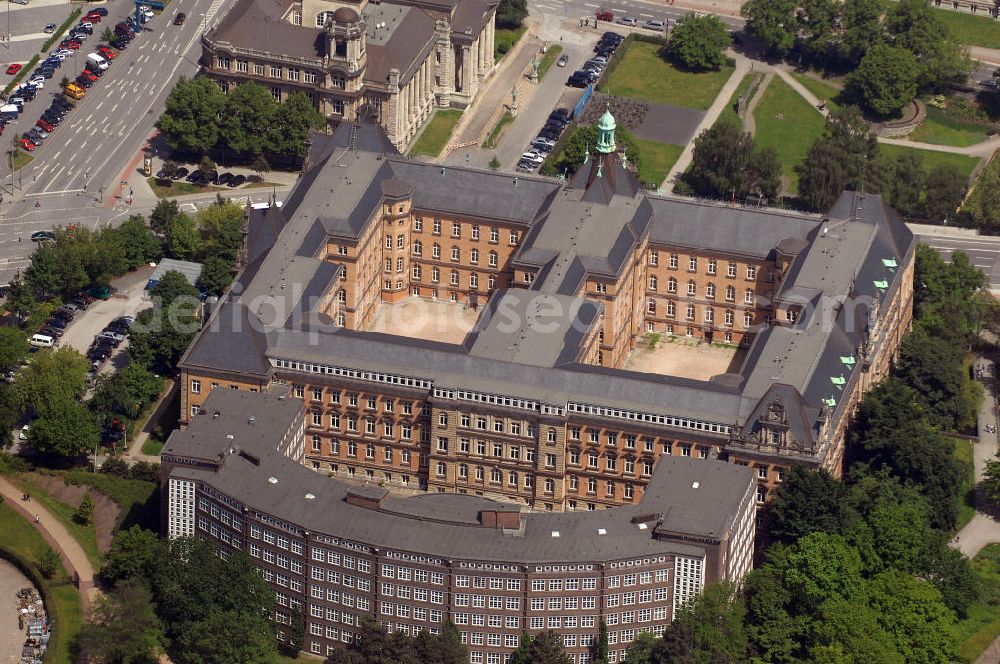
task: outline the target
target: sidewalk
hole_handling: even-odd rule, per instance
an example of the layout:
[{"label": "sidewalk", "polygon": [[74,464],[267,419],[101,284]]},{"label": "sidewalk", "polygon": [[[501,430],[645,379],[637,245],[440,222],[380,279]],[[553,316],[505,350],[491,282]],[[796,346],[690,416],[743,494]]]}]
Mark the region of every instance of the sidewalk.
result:
[{"label": "sidewalk", "polygon": [[[998,447],[998,433],[986,433],[987,426],[996,427],[997,423],[996,400],[993,383],[994,370],[992,361],[978,358],[975,365],[985,365],[989,367],[985,373],[986,379],[981,381],[984,388],[984,398],[980,408],[978,419],[979,440],[973,446],[975,480],[977,484],[983,480],[987,461],[991,460],[996,454]],[[1000,523],[994,515],[985,511],[982,498],[977,491],[976,500],[977,511],[972,520],[957,533],[951,544],[970,557],[974,556],[986,545],[992,543],[1000,543]]]},{"label": "sidewalk", "polygon": [[[703,131],[711,127],[716,121],[728,104],[730,99],[746,74],[750,73],[756,64],[741,54],[734,54],[730,51],[729,55],[733,55],[736,63],[735,69],[729,79],[723,87],[699,124],[694,133],[695,137],[699,136]],[[679,158],[663,181],[661,188],[666,191],[671,191],[675,182],[688,168],[692,160],[695,141],[693,140],[688,142]]]},{"label": "sidewalk", "polygon": [[173,396],[179,388],[178,380],[172,380],[170,386],[159,399],[143,426],[142,430],[138,432],[122,455],[122,459],[131,465],[136,462],[141,461],[153,463],[159,463],[161,458],[157,455],[149,455],[142,453],[142,447],[161,418],[166,408],[169,408]]},{"label": "sidewalk", "polygon": [[79,577],[79,588],[85,614],[89,613],[90,606],[99,593],[95,583],[95,572],[82,548],[61,523],[46,508],[35,502],[25,504],[22,500],[22,491],[16,487],[6,478],[0,476],[0,494],[4,497],[7,504],[33,522],[36,514],[40,520],[36,527],[50,545],[60,554],[71,577],[76,573]]}]

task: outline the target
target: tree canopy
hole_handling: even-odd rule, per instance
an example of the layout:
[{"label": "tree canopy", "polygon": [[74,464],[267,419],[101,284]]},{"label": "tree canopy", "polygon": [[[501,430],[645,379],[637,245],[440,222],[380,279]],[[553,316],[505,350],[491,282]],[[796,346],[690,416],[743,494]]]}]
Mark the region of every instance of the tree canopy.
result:
[{"label": "tree canopy", "polygon": [[712,14],[699,15],[691,12],[681,17],[676,23],[664,48],[665,55],[677,64],[685,68],[696,71],[717,70],[725,63],[725,49],[731,44],[731,38],[727,28],[718,17]]},{"label": "tree canopy", "polygon": [[732,197],[742,201],[752,194],[761,196],[767,200],[776,200],[780,188],[781,166],[774,148],[761,148],[756,146],[751,135],[743,131],[731,122],[723,121],[702,132],[695,140],[691,169],[685,180],[698,195],[725,199]]}]

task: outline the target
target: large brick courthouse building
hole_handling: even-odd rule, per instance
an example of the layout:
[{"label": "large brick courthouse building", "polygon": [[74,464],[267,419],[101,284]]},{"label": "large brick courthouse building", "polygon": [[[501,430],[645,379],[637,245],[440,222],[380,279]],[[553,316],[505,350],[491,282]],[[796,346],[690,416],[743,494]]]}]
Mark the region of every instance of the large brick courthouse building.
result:
[{"label": "large brick courthouse building", "polygon": [[[605,575],[616,565],[666,565],[674,599],[690,560],[700,560],[698,588],[706,579],[740,579],[743,565],[728,566],[741,555],[710,553],[726,549],[743,527],[743,490],[762,503],[793,462],[841,473],[845,430],[863,393],[885,375],[901,338],[911,324],[915,238],[878,196],[846,192],[823,217],[649,196],[617,154],[614,117],[602,116],[595,151],[568,182],[413,162],[401,157],[374,123],[343,123],[333,135],[315,138],[302,178],[283,204],[248,210],[242,270],[182,359],[182,426],[164,453],[165,499],[186,525],[174,534],[202,531],[194,498],[205,493],[206,523],[231,499],[244,512],[270,514],[280,528],[325,535],[329,555],[363,545],[373,557],[403,550],[449,567],[452,598],[471,576],[511,590],[500,571],[581,577],[579,564]],[[297,466],[290,486],[255,452],[258,462],[208,445],[204,461],[192,461],[199,426],[208,428],[219,390],[286,394],[302,415],[293,428],[301,447],[267,440],[282,459]],[[490,632],[485,649],[468,632],[472,651],[490,662],[510,651],[502,631]],[[387,313],[417,309],[449,315],[421,325],[410,317],[387,327]],[[428,525],[380,525],[392,518],[442,520],[441,534]],[[596,545],[599,530],[643,534]],[[668,622],[670,611],[615,638]],[[481,560],[497,573],[456,571]],[[291,422],[297,415],[269,415],[263,407],[253,417]],[[524,528],[534,536],[505,540],[503,531]],[[535,626],[529,611],[509,634]],[[715,497],[708,515],[698,508],[699,497]],[[728,352],[718,371],[705,363]],[[567,532],[588,542],[568,548]],[[584,649],[569,650],[580,663]]]}]

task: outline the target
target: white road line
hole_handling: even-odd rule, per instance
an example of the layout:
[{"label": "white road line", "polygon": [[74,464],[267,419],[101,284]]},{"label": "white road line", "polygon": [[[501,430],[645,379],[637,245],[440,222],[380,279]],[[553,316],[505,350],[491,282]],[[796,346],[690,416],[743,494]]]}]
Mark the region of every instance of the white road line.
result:
[{"label": "white road line", "polygon": [[46,193],[55,183],[56,180],[59,176],[65,169],[65,166],[60,166],[58,170],[53,174],[48,184],[43,188],[42,193]]},{"label": "white road line", "polygon": [[111,110],[112,114],[113,113],[117,110],[118,106],[118,105],[117,101],[113,106]]}]

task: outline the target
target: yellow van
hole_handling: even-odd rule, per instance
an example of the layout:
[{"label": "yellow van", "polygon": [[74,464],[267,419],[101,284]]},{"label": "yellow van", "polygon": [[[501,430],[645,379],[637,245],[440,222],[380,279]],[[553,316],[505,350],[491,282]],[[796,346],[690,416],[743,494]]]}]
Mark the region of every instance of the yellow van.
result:
[{"label": "yellow van", "polygon": [[77,85],[71,83],[65,87],[64,91],[65,95],[74,99],[78,100],[84,98],[85,94],[85,90]]}]

